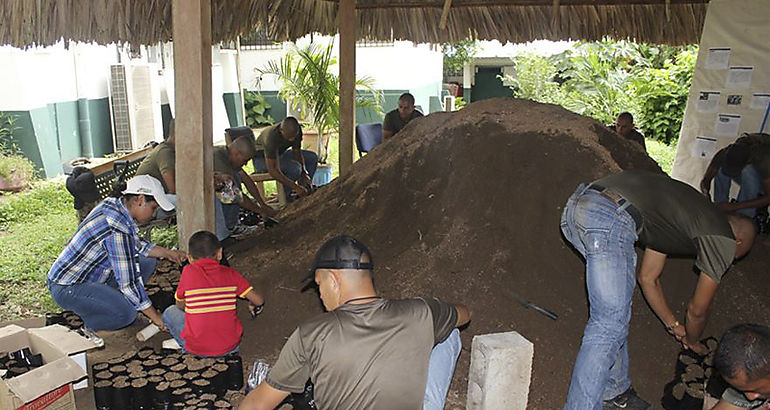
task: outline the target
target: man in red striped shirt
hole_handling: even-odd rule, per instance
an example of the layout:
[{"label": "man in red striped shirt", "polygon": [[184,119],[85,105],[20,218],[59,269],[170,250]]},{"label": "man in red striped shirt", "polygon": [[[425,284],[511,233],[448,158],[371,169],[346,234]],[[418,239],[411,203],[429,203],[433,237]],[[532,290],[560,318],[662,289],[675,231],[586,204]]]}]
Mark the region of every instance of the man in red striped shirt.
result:
[{"label": "man in red striped shirt", "polygon": [[247,299],[252,316],[260,313],[264,303],[263,297],[252,288],[244,277],[237,271],[218,262],[222,257],[222,248],[215,234],[207,231],[199,231],[190,237],[188,245],[188,260],[192,263],[184,268],[175,295],[178,305],[168,307],[163,314],[163,320],[174,339],[185,351],[200,356],[221,356],[238,350],[243,330],[236,313],[236,302],[238,298]]}]

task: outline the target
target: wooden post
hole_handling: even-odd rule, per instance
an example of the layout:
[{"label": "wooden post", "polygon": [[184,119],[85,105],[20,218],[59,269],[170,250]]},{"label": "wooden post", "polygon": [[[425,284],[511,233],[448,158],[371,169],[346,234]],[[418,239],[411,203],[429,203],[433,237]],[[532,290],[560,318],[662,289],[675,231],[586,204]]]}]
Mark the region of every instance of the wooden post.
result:
[{"label": "wooden post", "polygon": [[200,230],[215,232],[212,141],[211,24],[211,0],[173,0],[172,7],[176,127],[176,160],[177,216],[180,248],[186,249],[188,238],[194,233]]},{"label": "wooden post", "polygon": [[344,176],[349,172],[353,162],[353,145],[355,116],[355,102],[354,98],[355,88],[355,60],[356,26],[357,22],[355,8],[355,0],[340,0],[338,11],[338,24],[340,39],[340,107],[339,154],[340,176]]}]

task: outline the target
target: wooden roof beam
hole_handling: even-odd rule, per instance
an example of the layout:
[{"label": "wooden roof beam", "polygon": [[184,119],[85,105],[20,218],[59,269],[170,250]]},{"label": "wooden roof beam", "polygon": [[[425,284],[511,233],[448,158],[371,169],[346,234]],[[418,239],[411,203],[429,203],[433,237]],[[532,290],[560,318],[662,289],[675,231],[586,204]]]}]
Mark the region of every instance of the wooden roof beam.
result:
[{"label": "wooden roof beam", "polygon": [[[561,6],[622,6],[645,5],[657,5],[662,6],[692,4],[707,4],[710,0],[595,0],[561,0]],[[544,6],[551,6],[551,2],[544,2],[541,0],[490,0],[482,1],[456,2],[452,2],[451,7],[456,8],[489,7]],[[377,9],[412,8],[445,8],[446,1],[434,2],[409,1],[398,3],[376,4],[369,3],[356,5],[356,10]],[[323,0],[330,2],[339,3],[339,0]]]}]

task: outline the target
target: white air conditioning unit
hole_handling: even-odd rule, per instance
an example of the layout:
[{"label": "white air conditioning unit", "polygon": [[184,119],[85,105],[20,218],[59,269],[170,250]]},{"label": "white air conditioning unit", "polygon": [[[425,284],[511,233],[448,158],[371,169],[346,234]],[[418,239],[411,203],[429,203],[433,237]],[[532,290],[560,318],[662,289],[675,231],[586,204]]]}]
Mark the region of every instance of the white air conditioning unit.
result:
[{"label": "white air conditioning unit", "polygon": [[137,150],[145,146],[149,141],[162,141],[163,137],[160,92],[158,70],[155,64],[137,63],[110,65],[109,95],[110,99],[114,152],[129,152]]}]

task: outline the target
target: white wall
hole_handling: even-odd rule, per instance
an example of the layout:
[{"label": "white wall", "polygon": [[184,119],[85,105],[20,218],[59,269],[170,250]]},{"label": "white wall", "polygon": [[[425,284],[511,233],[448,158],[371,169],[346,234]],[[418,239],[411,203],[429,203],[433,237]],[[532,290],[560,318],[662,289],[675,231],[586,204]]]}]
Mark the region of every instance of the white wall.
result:
[{"label": "white wall", "polygon": [[[440,50],[427,44],[416,44],[406,41],[397,41],[391,46],[363,47],[359,46],[356,50],[356,76],[360,78],[366,76],[374,77],[376,89],[402,89],[419,90],[432,89],[431,93],[436,96],[440,95],[443,72],[443,56]],[[252,90],[274,91],[280,88],[274,76],[263,76],[257,86],[257,76],[253,68],[264,68],[268,61],[280,59],[290,48],[290,43],[284,43],[281,49],[257,50],[242,50],[240,67],[244,88]],[[339,59],[339,37],[317,36],[313,37],[313,42],[320,45],[334,44],[333,54]],[[427,95],[417,95],[416,104],[427,110],[429,103]],[[310,44],[310,35],[297,40],[297,46],[302,47]],[[336,71],[340,68],[337,64]]]}]

